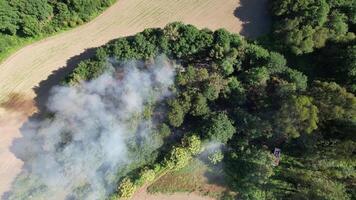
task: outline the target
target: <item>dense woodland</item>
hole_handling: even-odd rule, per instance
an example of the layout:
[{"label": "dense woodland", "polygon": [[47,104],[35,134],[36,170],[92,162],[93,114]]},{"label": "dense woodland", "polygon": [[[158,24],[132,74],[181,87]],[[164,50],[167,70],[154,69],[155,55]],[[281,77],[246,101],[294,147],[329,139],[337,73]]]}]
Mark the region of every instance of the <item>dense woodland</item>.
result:
[{"label": "dense woodland", "polygon": [[356,23],[356,1],[348,0],[273,0],[271,3],[273,18],[273,25],[272,36],[265,41],[267,48],[276,50],[282,52],[288,52],[286,55],[294,66],[306,73],[310,77],[328,81],[335,81],[355,93],[356,89],[356,45],[355,41]]},{"label": "dense woodland", "polygon": [[0,54],[4,53],[7,50],[19,44],[24,40],[48,35],[61,30],[79,25],[91,19],[113,3],[116,0],[0,0]]},{"label": "dense woodland", "polygon": [[[287,66],[287,60],[279,53],[267,50],[261,46],[221,29],[214,32],[206,29],[199,30],[193,26],[174,22],[163,29],[148,29],[134,36],[118,39],[97,50],[95,58],[82,61],[66,81],[73,84],[81,80],[89,80],[104,72],[108,57],[118,60],[145,60],[149,63],[151,58],[163,54],[179,62],[182,67],[177,73],[175,85],[172,89],[175,95],[166,101],[168,108],[165,123],[158,128],[158,132],[165,142],[154,160],[141,166],[132,166],[135,170],[122,180],[117,192],[118,197],[128,197],[144,182],[153,179],[155,175],[165,170],[175,170],[185,166],[204,144],[212,141],[224,144],[223,152],[209,157],[215,162],[223,162],[225,172],[229,180],[231,190],[238,192],[238,199],[355,199],[356,163],[355,153],[356,107],[356,99],[353,93],[336,83],[317,80],[308,77],[291,66]],[[275,147],[282,148],[282,159],[279,166],[274,166],[274,157],[272,153]]]},{"label": "dense woodland", "polygon": [[[161,29],[147,29],[133,36],[117,39],[98,49],[94,58],[82,61],[66,79],[66,84],[75,84],[81,81],[95,79],[107,69],[109,59],[122,62],[134,60],[142,60],[147,63],[153,62],[153,58],[163,54],[179,63],[174,86],[170,89],[174,95],[163,102],[167,109],[163,122],[157,125],[154,136],[160,146],[152,152],[150,144],[131,142],[132,151],[140,152],[141,157],[118,173],[119,178],[117,190],[110,198],[130,197],[136,189],[168,170],[176,170],[182,168],[210,142],[222,144],[224,148],[209,157],[212,163],[222,162],[230,190],[235,192],[235,196],[225,196],[224,199],[252,199],[347,200],[356,199],[356,99],[354,95],[356,88],[356,49],[355,42],[356,2],[347,0],[273,0],[272,5],[272,12],[274,16],[274,25],[271,35],[256,41],[249,41],[236,34],[230,33],[223,29],[213,31],[206,29],[200,30],[193,26],[180,23],[172,23]],[[1,24],[0,30],[5,34],[33,35],[38,30],[45,31],[86,20],[89,15],[83,15],[81,1],[47,1],[34,7],[23,6],[28,2],[41,2],[39,1],[1,1],[0,9],[7,6],[6,12],[0,10],[0,18],[17,21]],[[108,5],[110,1],[94,1],[90,3],[93,12],[102,7]],[[279,165],[275,166],[275,158],[272,151],[276,148],[282,149],[282,156]],[[149,120],[155,113],[155,107],[151,107],[142,115]],[[32,30],[33,25],[42,29]]]}]

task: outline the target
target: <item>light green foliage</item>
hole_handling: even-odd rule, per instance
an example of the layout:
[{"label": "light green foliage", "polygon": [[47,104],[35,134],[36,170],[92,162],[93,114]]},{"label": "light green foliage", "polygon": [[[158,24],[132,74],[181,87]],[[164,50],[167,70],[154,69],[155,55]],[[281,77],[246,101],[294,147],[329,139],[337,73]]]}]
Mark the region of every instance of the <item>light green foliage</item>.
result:
[{"label": "light green foliage", "polygon": [[136,187],[132,181],[128,178],[124,178],[120,183],[118,187],[118,197],[121,198],[130,198],[134,193],[136,189]]},{"label": "light green foliage", "polygon": [[296,89],[300,91],[304,91],[307,87],[307,77],[302,73],[296,70],[295,70],[288,68],[287,67],[281,74],[283,78],[284,78],[290,83],[294,85],[295,85]]},{"label": "light green foliage", "polygon": [[151,182],[155,179],[155,175],[156,175],[154,170],[146,168],[145,168],[140,172],[139,177],[140,175],[140,182],[143,183]]},{"label": "light green foliage", "polygon": [[224,156],[221,150],[217,150],[219,151],[215,151],[209,154],[208,157],[209,160],[211,164],[215,165],[219,163],[223,160]]},{"label": "light green foliage", "polygon": [[170,169],[174,170],[178,170],[186,166],[191,158],[191,154],[190,154],[189,150],[183,147],[174,147],[170,153],[168,158],[166,161],[166,166]]},{"label": "light green foliage", "polygon": [[98,48],[96,51],[95,56],[98,61],[106,61],[107,57],[108,57],[107,53],[104,48]]},{"label": "light green foliage", "polygon": [[221,63],[221,67],[223,71],[224,75],[229,75],[233,73],[234,71],[233,62],[229,60],[225,60]]},{"label": "light green foliage", "polygon": [[242,83],[235,77],[229,77],[227,86],[224,91],[224,97],[226,98],[230,98],[231,100],[232,101],[237,104],[243,103],[246,99],[246,91]]},{"label": "light green foliage", "polygon": [[165,28],[165,32],[169,40],[174,41],[170,43],[170,48],[173,53],[179,58],[186,57],[191,55],[201,50],[212,43],[212,35],[205,31],[200,31],[195,27],[191,25],[184,25],[180,23],[171,23]]},{"label": "light green foliage", "polygon": [[50,5],[46,0],[14,0],[10,2],[11,6],[16,9],[20,18],[20,21],[18,21],[18,26],[20,27],[19,31],[23,34],[27,36],[35,36],[41,33],[42,26],[43,22],[44,22],[49,19],[50,16],[53,15],[53,9]]},{"label": "light green foliage", "polygon": [[182,146],[186,148],[190,153],[192,155],[196,155],[200,153],[202,149],[201,145],[201,141],[199,137],[195,135],[194,135],[187,137],[183,138],[182,142]]}]

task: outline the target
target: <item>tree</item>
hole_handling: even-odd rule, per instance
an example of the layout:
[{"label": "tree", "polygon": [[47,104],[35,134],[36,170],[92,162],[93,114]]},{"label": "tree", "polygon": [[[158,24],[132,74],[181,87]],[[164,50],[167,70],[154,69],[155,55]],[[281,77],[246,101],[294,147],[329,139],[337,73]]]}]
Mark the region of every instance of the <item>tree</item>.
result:
[{"label": "tree", "polygon": [[222,154],[221,150],[217,150],[219,151],[215,151],[208,155],[208,158],[211,164],[215,165],[222,161],[224,157],[223,152]]},{"label": "tree", "polygon": [[324,48],[316,56],[317,69],[316,70],[320,79],[331,81],[334,81],[341,85],[345,87],[350,91],[355,93],[356,89],[356,45],[349,43],[330,43]]},{"label": "tree", "polygon": [[190,113],[194,116],[201,116],[206,114],[210,112],[209,106],[208,105],[207,100],[202,94],[198,94],[193,100],[191,109]]},{"label": "tree", "polygon": [[21,28],[22,33],[26,35],[27,36],[35,36],[40,34],[41,30],[41,28],[38,21],[34,17],[30,16],[26,16],[22,18],[24,19],[23,20],[22,29]]},{"label": "tree", "polygon": [[16,34],[17,31],[19,27],[18,25],[19,19],[18,13],[16,11],[13,7],[9,5],[8,1],[4,0],[0,0],[0,22],[1,20],[0,27],[0,32],[2,32],[6,34],[12,34],[12,35]]},{"label": "tree", "polygon": [[127,178],[124,178],[121,182],[118,187],[118,196],[121,198],[130,198],[134,193],[136,189],[136,186],[132,183],[131,179]]},{"label": "tree", "polygon": [[213,114],[207,122],[204,129],[204,137],[209,139],[209,140],[218,142],[225,143],[230,139],[231,139],[234,134],[236,131],[235,127],[234,127],[233,123],[225,113],[216,113],[218,114]]},{"label": "tree", "polygon": [[210,77],[205,83],[205,87],[203,93],[204,96],[209,100],[214,100],[218,98],[221,91],[222,90],[225,88],[227,83],[226,80],[224,80],[222,76],[216,73],[215,73],[210,76]]},{"label": "tree", "polygon": [[321,200],[350,200],[349,196],[346,192],[345,186],[335,181],[331,180],[326,177],[320,172],[302,169],[292,168],[291,170],[287,170],[283,174],[287,175],[286,180],[291,180],[298,185],[295,191],[290,195],[289,195],[291,199],[297,199],[306,200],[310,199]]},{"label": "tree", "polygon": [[356,98],[352,93],[348,93],[345,88],[341,87],[335,83],[329,83],[325,82],[315,81],[309,93],[314,99],[315,105],[318,107],[320,119],[321,122],[325,122],[331,120],[356,120]]},{"label": "tree", "polygon": [[262,199],[266,196],[265,194],[266,190],[265,189],[270,183],[270,177],[274,175],[273,164],[273,156],[268,150],[264,149],[259,149],[252,147],[240,152],[232,152],[228,155],[227,160],[225,163],[225,170],[227,174],[233,181],[233,187],[238,191],[240,191],[241,197],[243,199],[251,199],[255,200]]},{"label": "tree", "polygon": [[22,17],[26,16],[30,16],[36,20],[41,21],[47,20],[52,14],[53,16],[53,9],[49,4],[47,0],[13,0],[9,2],[13,7],[17,9],[21,16]]},{"label": "tree", "polygon": [[297,55],[314,52],[314,49],[324,47],[327,40],[342,40],[355,37],[353,33],[349,33],[349,26],[355,23],[353,22],[354,14],[349,14],[356,8],[355,4],[341,0],[342,1],[314,0],[305,0],[301,1],[293,0],[274,0],[272,3],[272,12],[276,20],[275,19],[274,31],[275,39],[282,43],[284,48],[289,49],[295,54]]},{"label": "tree", "polygon": [[261,85],[265,85],[268,79],[269,79],[269,75],[268,70],[264,67],[260,67],[258,68],[254,68],[247,71],[244,78],[248,84],[255,87]]},{"label": "tree", "polygon": [[168,159],[166,159],[166,165],[169,169],[178,170],[186,166],[191,158],[191,154],[190,153],[186,148],[182,147],[174,147],[170,153],[168,157]]},{"label": "tree", "polygon": [[155,171],[152,169],[144,168],[140,173],[140,180],[141,184],[149,182],[152,182],[155,178]]},{"label": "tree", "polygon": [[317,124],[319,120],[318,115],[318,109],[312,102],[312,98],[305,96],[300,96],[296,97],[291,97],[288,101],[283,104],[278,112],[275,117],[275,130],[279,136],[280,135],[286,138],[295,138],[299,137],[303,133],[310,133],[318,127]]},{"label": "tree", "polygon": [[199,137],[195,135],[194,135],[187,137],[183,138],[182,142],[182,146],[186,148],[187,148],[191,155],[196,155],[200,153],[201,151],[201,141]]}]

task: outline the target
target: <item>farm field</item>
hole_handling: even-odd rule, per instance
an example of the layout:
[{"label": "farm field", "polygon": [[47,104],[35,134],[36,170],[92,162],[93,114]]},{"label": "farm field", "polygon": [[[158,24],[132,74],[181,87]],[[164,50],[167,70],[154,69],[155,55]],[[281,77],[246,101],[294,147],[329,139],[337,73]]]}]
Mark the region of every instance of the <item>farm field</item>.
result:
[{"label": "farm field", "polygon": [[[88,49],[102,45],[115,38],[131,35],[150,27],[164,27],[168,22],[179,21],[192,24],[200,28],[206,27],[212,29],[225,28],[231,32],[242,33],[247,36],[254,36],[259,32],[267,31],[268,22],[264,12],[267,0],[255,1],[246,5],[241,3],[237,0],[120,0],[98,17],[89,23],[67,32],[62,33],[27,46],[20,50],[0,64],[0,102],[2,102],[0,109],[0,131],[2,135],[0,141],[0,177],[0,195],[9,189],[12,180],[21,169],[22,164],[9,150],[13,139],[20,136],[19,130],[22,124],[36,109],[33,100],[47,94],[49,88],[57,83],[78,61],[92,53]],[[54,77],[50,76],[55,71],[60,72]],[[65,70],[61,69],[67,66]]]}]

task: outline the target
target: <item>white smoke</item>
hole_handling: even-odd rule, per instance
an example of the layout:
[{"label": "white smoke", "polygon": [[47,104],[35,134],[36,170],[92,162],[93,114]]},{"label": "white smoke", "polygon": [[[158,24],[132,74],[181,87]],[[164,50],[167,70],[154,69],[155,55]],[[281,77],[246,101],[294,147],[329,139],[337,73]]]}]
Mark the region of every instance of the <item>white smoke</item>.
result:
[{"label": "white smoke", "polygon": [[[128,141],[136,136],[149,138],[153,128],[152,120],[143,119],[142,114],[147,104],[151,105],[159,102],[170,94],[169,89],[174,80],[174,68],[170,61],[161,56],[157,58],[149,65],[134,61],[122,65],[112,62],[110,63],[112,69],[95,79],[88,82],[82,82],[75,86],[60,86],[53,89],[47,105],[48,110],[54,114],[44,120],[28,122],[21,130],[23,136],[14,148],[15,154],[23,160],[25,164],[23,172],[15,183],[9,199],[100,199],[115,189],[118,172],[135,159],[128,145]],[[27,183],[31,189],[25,190]]]}]

